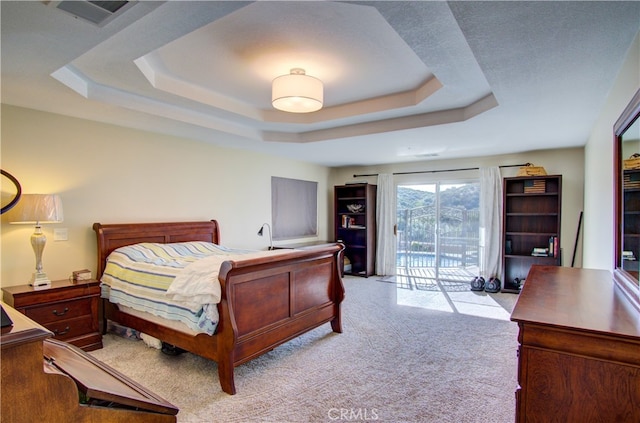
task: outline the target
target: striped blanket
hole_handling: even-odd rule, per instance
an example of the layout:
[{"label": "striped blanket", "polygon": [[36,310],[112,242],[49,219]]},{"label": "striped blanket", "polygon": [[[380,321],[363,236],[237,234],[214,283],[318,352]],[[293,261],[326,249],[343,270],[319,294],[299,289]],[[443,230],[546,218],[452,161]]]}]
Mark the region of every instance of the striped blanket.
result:
[{"label": "striped blanket", "polygon": [[215,332],[219,317],[216,304],[220,301],[220,286],[217,278],[221,263],[226,260],[233,260],[263,254],[267,252],[252,252],[245,250],[232,249],[205,242],[186,242],[173,244],[143,243],[118,248],[109,255],[104,273],[101,279],[102,296],[111,302],[156,315],[164,318],[181,322],[194,331],[210,334]]}]

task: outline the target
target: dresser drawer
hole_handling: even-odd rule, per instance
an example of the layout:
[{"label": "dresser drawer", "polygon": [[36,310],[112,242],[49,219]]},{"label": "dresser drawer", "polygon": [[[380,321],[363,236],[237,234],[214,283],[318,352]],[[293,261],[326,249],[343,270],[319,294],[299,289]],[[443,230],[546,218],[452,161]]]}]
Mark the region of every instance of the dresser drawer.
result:
[{"label": "dresser drawer", "polygon": [[65,340],[88,334],[88,333],[96,331],[97,328],[92,327],[93,319],[92,321],[92,316],[88,315],[83,317],[44,324],[46,328],[53,332],[56,339]]},{"label": "dresser drawer", "polygon": [[87,316],[91,320],[92,310],[92,298],[84,298],[76,300],[45,304],[33,307],[25,308],[24,313],[32,319],[46,326],[47,326],[47,323],[56,322],[63,320],[71,319],[83,316]]}]

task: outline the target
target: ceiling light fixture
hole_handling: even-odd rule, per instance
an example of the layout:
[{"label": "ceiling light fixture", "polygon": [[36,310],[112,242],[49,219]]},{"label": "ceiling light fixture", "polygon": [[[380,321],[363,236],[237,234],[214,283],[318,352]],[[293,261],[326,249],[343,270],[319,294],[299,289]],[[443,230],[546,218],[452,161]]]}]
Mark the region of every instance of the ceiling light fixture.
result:
[{"label": "ceiling light fixture", "polygon": [[323,105],[323,83],[318,79],[306,74],[304,69],[298,68],[292,68],[289,75],[283,75],[274,79],[272,83],[272,104],[274,108],[287,112],[296,113],[307,113],[316,111],[321,109]]}]

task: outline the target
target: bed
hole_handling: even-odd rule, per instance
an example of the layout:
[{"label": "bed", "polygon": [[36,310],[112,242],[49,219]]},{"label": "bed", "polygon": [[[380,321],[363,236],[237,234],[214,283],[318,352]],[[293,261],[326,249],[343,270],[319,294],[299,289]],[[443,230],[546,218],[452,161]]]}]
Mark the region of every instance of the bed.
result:
[{"label": "bed", "polygon": [[[221,291],[221,299],[217,306],[219,320],[213,335],[185,331],[157,318],[148,318],[142,313],[134,313],[105,299],[103,303],[103,333],[108,320],[136,330],[193,353],[217,362],[219,379],[222,390],[231,395],[235,394],[234,368],[318,326],[329,323],[334,332],[342,333],[341,304],[345,295],[339,265],[344,247],[340,244],[328,244],[316,248],[283,251],[272,257],[256,257],[238,260],[226,260],[221,264],[218,275]],[[103,276],[109,254],[121,247],[142,243],[179,243],[193,241],[201,241],[220,244],[219,227],[216,220],[198,222],[106,224],[94,223],[93,228],[97,236],[97,276]]]}]

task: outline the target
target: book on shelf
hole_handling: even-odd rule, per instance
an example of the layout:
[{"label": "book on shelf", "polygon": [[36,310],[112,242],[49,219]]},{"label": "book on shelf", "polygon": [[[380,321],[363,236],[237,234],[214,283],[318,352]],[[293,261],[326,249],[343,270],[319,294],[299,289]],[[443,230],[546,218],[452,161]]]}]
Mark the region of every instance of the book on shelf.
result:
[{"label": "book on shelf", "polygon": [[634,172],[633,173],[625,172],[624,175],[624,179],[623,183],[624,189],[636,189],[640,188],[640,173]]},{"label": "book on shelf", "polygon": [[549,248],[542,248],[534,247],[531,254],[532,256],[541,257],[545,257],[549,256]]},{"label": "book on shelf", "polygon": [[623,250],[622,255],[623,260],[633,261],[637,260],[636,259],[633,252],[631,251],[624,251]]},{"label": "book on shelf", "polygon": [[549,238],[549,242],[548,255],[552,257],[558,257],[559,249],[559,241],[557,236],[552,236]]},{"label": "book on shelf", "polygon": [[360,226],[359,225],[355,225],[355,218],[351,217],[347,215],[342,215],[342,218],[341,227],[346,229],[347,228],[360,228]]}]

